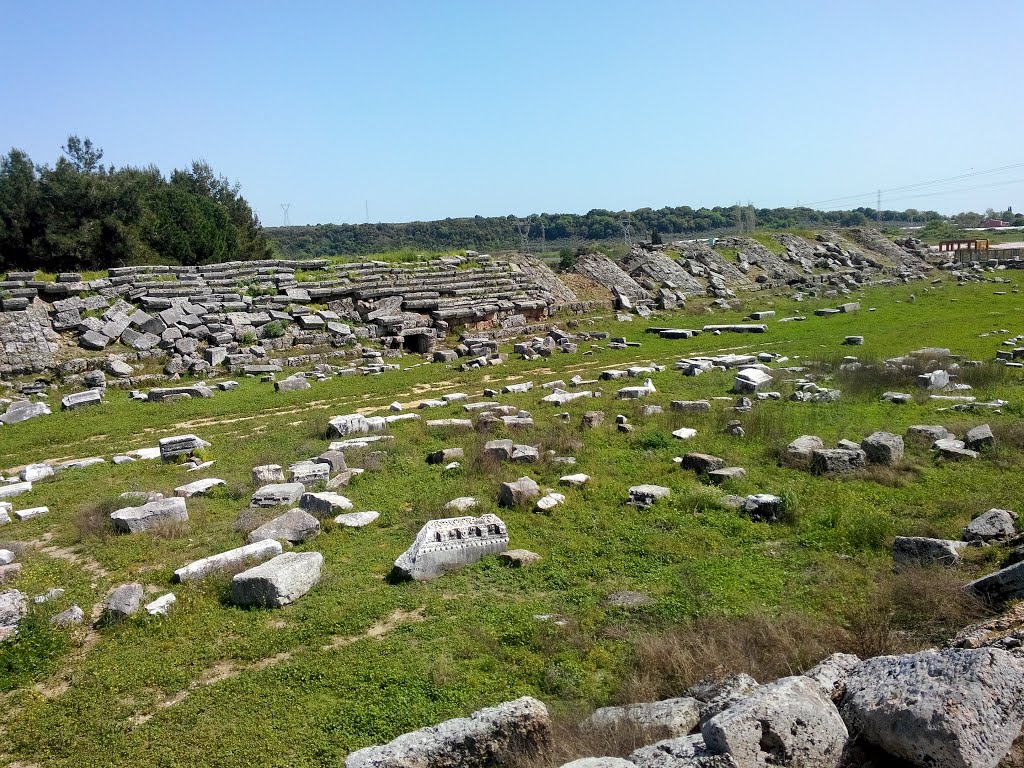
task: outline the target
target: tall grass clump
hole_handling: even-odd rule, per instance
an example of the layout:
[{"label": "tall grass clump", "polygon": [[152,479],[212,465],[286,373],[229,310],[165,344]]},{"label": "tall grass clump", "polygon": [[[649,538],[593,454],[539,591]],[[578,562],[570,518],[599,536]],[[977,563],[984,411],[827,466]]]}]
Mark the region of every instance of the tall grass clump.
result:
[{"label": "tall grass clump", "polygon": [[743,672],[765,682],[805,671],[823,658],[847,644],[846,634],[840,627],[811,619],[799,614],[772,616],[762,612],[742,617],[708,616],[691,619],[662,633],[641,637],[635,643],[630,665],[616,696],[620,703],[651,701],[680,696],[688,688],[705,679]]}]

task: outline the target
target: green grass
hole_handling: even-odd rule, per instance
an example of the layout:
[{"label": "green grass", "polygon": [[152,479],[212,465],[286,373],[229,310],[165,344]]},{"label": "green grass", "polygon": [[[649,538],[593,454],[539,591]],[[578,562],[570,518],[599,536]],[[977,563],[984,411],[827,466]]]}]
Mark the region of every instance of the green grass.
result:
[{"label": "green grass", "polygon": [[[102,279],[107,277],[107,272],[105,271],[84,271],[80,272],[82,281],[86,282],[98,279]],[[34,280],[46,282],[56,282],[56,273],[40,272],[35,272]]]},{"label": "green grass", "polygon": [[785,247],[769,232],[761,230],[751,233],[750,237],[759,243],[773,253],[777,255],[781,255],[785,253]]},{"label": "green grass", "polygon": [[[59,585],[68,592],[31,621],[21,641],[0,646],[4,717],[0,756],[46,766],[337,765],[349,750],[519,695],[534,694],[560,711],[614,701],[630,666],[636,641],[700,616],[797,615],[840,626],[891,580],[890,544],[897,533],[956,537],[972,515],[994,506],[1014,508],[1024,492],[1023,449],[1011,438],[973,464],[938,463],[923,446],[910,446],[904,471],[836,481],[779,464],[777,451],[801,433],[858,440],[878,428],[901,433],[912,423],[941,423],[960,431],[984,420],[1007,430],[1020,423],[1023,370],[976,374],[980,396],[1010,400],[1002,415],[943,414],[934,400],[899,406],[883,403],[868,378],[821,371],[845,392],[837,404],[762,401],[747,415],[732,412],[727,371],[686,378],[670,367],[679,357],[722,351],[769,351],[789,356],[788,365],[835,364],[844,353],[878,361],[923,346],[943,346],[970,359],[991,359],[1005,337],[979,334],[1005,328],[1018,334],[1024,299],[990,284],[913,286],[865,291],[861,313],[817,319],[812,310],[838,300],[797,302],[758,293],[743,311],[707,314],[702,300],[687,310],[623,324],[582,320],[581,330],[608,329],[643,346],[524,362],[464,374],[437,364],[375,377],[340,377],[285,395],[251,378],[214,398],[169,404],[134,403],[124,391],[110,390],[103,405],[2,427],[0,467],[54,458],[112,454],[155,444],[163,436],[191,431],[211,442],[212,468],[201,474],[153,461],[69,471],[37,484],[16,506],[49,505],[49,515],[0,529],[0,542],[39,540],[77,555],[77,562],[26,548],[18,587],[32,596]],[[397,423],[380,469],[366,472],[343,491],[359,510],[381,511],[379,523],[360,531],[332,527],[298,549],[324,553],[324,579],[297,603],[279,611],[240,610],[227,603],[228,578],[171,586],[172,570],[192,560],[244,543],[234,523],[247,504],[251,466],[291,462],[326,450],[326,421],[334,415],[463,390],[473,395],[514,377],[545,381],[650,361],[670,366],[652,377],[659,391],[641,403],[612,399],[621,382],[603,382],[603,396],[558,407],[538,403],[543,389],[498,399],[531,410],[537,426],[508,436],[578,458],[573,470],[553,464],[491,466],[476,457],[487,435],[436,432],[415,421]],[[445,501],[473,494],[508,523],[513,546],[537,551],[544,560],[525,570],[506,569],[493,557],[428,583],[388,584],[387,571],[426,520],[441,515]],[[190,499],[188,528],[172,536],[115,536],[98,524],[123,490],[172,490],[200,476],[222,477],[228,487],[208,498]],[[88,612],[113,585],[138,580],[157,594],[173,590],[180,600],[166,620],[142,616],[96,632],[52,630],[45,619],[76,601]],[[549,515],[496,507],[498,482],[528,473],[547,488],[569,471],[584,471],[594,478]],[[706,322],[735,322],[753,308],[809,316],[805,323],[771,323],[768,335],[708,335],[677,342],[643,332],[649,326],[699,327]],[[712,453],[748,470],[748,477],[723,490],[709,488],[671,461],[688,450]],[[778,493],[791,506],[787,523],[754,523],[722,504],[722,493]],[[672,488],[672,497],[643,512],[624,505],[628,485],[655,482]],[[426,453],[456,444],[467,448],[462,472],[447,473],[425,463]],[[606,606],[607,594],[625,588],[649,593],[656,603],[631,612]],[[723,397],[707,415],[668,412],[670,400]],[[366,631],[397,612],[419,612],[375,639]],[[584,410],[606,411],[605,425],[583,433],[577,427]],[[667,436],[678,426],[696,427],[699,437],[685,443]],[[746,438],[729,438],[722,429],[734,417],[745,423]],[[458,404],[421,412],[425,418],[463,415]],[[778,373],[775,387],[788,396],[799,374]],[[635,432],[619,434],[613,422],[617,412],[629,416]],[[985,560],[963,566],[963,580],[994,566]],[[666,405],[665,414],[640,417],[640,404]],[[541,613],[565,616],[565,628],[533,618]],[[863,347],[840,346],[851,333],[866,336]],[[225,670],[239,672],[211,684],[198,684]],[[352,642],[325,651],[338,636]]]},{"label": "green grass", "polygon": [[402,264],[408,264],[434,260],[439,258],[456,256],[465,257],[465,250],[443,251],[433,251],[407,247],[399,249],[377,253],[358,256],[340,255],[329,257],[329,261],[334,264],[371,261],[381,261]]}]

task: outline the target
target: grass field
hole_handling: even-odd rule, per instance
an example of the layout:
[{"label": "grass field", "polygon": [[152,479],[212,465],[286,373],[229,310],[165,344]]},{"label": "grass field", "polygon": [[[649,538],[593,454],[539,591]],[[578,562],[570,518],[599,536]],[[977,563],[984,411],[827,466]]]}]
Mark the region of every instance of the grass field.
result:
[{"label": "grass field", "polygon": [[[688,675],[715,673],[712,662],[756,671],[809,664],[833,649],[882,649],[932,642],[964,614],[921,600],[921,582],[893,576],[889,548],[896,534],[956,537],[972,516],[994,506],[1014,509],[1023,493],[1022,370],[988,366],[965,373],[979,399],[1007,399],[1001,415],[938,412],[945,405],[922,397],[903,407],[879,401],[883,388],[914,392],[912,377],[837,371],[843,354],[874,362],[926,346],[941,346],[972,360],[991,360],[1009,332],[1019,333],[1024,300],[1001,285],[915,285],[866,291],[859,314],[814,318],[812,309],[829,304],[752,295],[744,309],[806,315],[806,322],[771,323],[767,335],[709,335],[674,342],[643,332],[647,326],[693,327],[741,319],[743,312],[710,314],[700,307],[627,323],[581,320],[580,330],[609,330],[642,346],[569,355],[464,373],[436,364],[374,377],[338,377],[288,395],[250,378],[211,399],[171,404],[136,403],[112,389],[104,405],[0,428],[0,468],[55,458],[105,456],[155,444],[159,437],[191,431],[211,442],[212,467],[200,474],[152,461],[63,472],[17,500],[17,508],[47,504],[49,515],[0,528],[0,543],[35,541],[19,557],[25,568],[15,586],[32,596],[58,585],[68,590],[59,600],[36,608],[17,639],[0,646],[0,760],[21,766],[335,766],[353,749],[523,694],[535,695],[564,715],[648,694],[671,695]],[[171,572],[189,561],[245,543],[235,523],[247,506],[253,465],[290,462],[323,452],[328,418],[463,391],[477,399],[483,388],[518,380],[551,381],[649,361],[669,366],[652,377],[658,391],[642,402],[613,400],[616,388],[637,382],[603,382],[604,395],[558,407],[539,403],[543,389],[497,399],[532,411],[537,426],[507,436],[577,458],[577,465],[491,465],[478,458],[483,441],[506,433],[444,433],[411,421],[395,424],[381,464],[343,490],[359,510],[379,510],[379,522],[360,531],[331,527],[299,548],[324,553],[324,578],[309,594],[282,611],[240,610],[228,604],[228,576],[171,587]],[[842,480],[817,477],[779,462],[779,450],[800,434],[857,440],[880,428],[902,434],[909,424],[943,424],[959,433],[987,420],[1000,438],[996,449],[971,463],[938,462],[924,446],[910,446],[903,466]],[[508,523],[512,546],[539,552],[544,560],[524,570],[504,568],[492,557],[428,583],[388,584],[387,571],[426,520],[442,516],[445,501],[470,494]],[[750,413],[733,412],[730,372],[686,378],[671,367],[680,357],[723,351],[774,352],[844,392],[839,403],[758,402]],[[190,499],[185,529],[115,537],[103,522],[124,490],[160,490],[212,475],[228,483],[211,497]],[[118,626],[53,631],[46,619],[74,602],[89,612],[112,586],[140,580],[154,595],[173,590],[179,601],[165,620],[141,615]],[[548,488],[571,470],[594,478],[549,515],[496,507],[498,483],[527,473]],[[748,470],[747,479],[724,489],[709,488],[671,461],[689,450],[714,454]],[[789,506],[785,523],[754,523],[720,503],[723,493],[780,494]],[[751,653],[751,629],[804,635],[773,667]],[[923,581],[935,590],[997,567],[995,550],[976,550],[953,575],[927,574]],[[722,635],[702,651],[689,651],[687,671],[671,667],[665,639],[699,631]],[[673,496],[644,512],[625,505],[627,487],[644,481],[667,485]],[[427,452],[451,445],[467,448],[462,471],[446,473],[424,462]],[[621,589],[645,592],[656,602],[634,610],[609,607],[606,596]],[[667,411],[671,399],[715,398],[711,414],[695,416]],[[580,431],[581,414],[599,408],[609,416],[603,427]],[[778,372],[774,388],[789,396],[798,373]],[[421,412],[427,418],[463,415],[461,404]],[[743,421],[746,438],[729,437],[722,429],[731,418]],[[669,434],[681,425],[697,428],[697,438],[681,443]],[[631,434],[617,433],[613,417],[622,412],[636,427]],[[644,404],[663,404],[667,413],[642,418]],[[866,337],[862,347],[840,346],[850,333]]]}]

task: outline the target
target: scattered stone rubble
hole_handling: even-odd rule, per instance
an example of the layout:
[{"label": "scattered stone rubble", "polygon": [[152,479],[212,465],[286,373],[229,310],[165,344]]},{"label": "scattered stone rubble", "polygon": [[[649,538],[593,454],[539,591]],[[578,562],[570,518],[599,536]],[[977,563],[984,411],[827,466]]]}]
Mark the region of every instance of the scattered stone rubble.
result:
[{"label": "scattered stone rubble", "polygon": [[571,270],[608,289],[620,310],[646,314],[650,308],[672,309],[684,304],[687,294],[713,297],[721,302],[736,299],[737,292],[785,286],[797,295],[841,296],[868,285],[901,282],[923,278],[930,266],[923,257],[928,252],[915,240],[896,245],[874,229],[857,228],[838,233],[820,233],[814,242],[792,234],[773,235],[783,253],[778,253],[752,238],[737,237],[717,238],[713,247],[701,240],[677,241],[665,246],[639,243],[619,265],[599,253],[580,256]]},{"label": "scattered stone rubble", "polygon": [[[835,654],[805,673],[761,685],[745,674],[702,682],[673,699],[599,709],[579,725],[584,750],[587,735],[626,728],[645,744],[626,758],[604,757],[581,758],[565,764],[561,768],[758,768],[767,766],[836,768],[853,760],[869,747],[880,760],[898,758],[918,766],[961,766],[965,768],[994,768],[1006,755],[1024,723],[1024,663],[1005,651],[986,647],[945,649],[863,660],[848,654]],[[526,697],[403,735],[387,744],[355,751],[346,758],[346,768],[454,767],[520,763],[525,760],[545,758],[554,745],[545,706]]]}]

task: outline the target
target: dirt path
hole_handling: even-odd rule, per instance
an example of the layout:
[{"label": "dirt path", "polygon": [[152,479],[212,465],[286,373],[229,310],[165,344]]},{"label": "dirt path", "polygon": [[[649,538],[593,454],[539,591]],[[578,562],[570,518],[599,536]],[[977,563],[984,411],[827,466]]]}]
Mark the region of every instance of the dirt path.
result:
[{"label": "dirt path", "polygon": [[38,539],[27,541],[26,544],[51,557],[61,559],[71,563],[93,575],[102,578],[106,578],[110,575],[99,562],[68,547],[61,547],[49,544],[53,537],[53,533],[47,532]]},{"label": "dirt path", "polygon": [[[300,651],[308,650],[306,645],[246,664],[227,660],[218,662],[204,670],[187,688],[157,701],[154,710],[137,714],[129,719],[129,723],[134,726],[142,725],[154,717],[159,711],[182,703],[195,691],[227,680],[247,671],[259,671],[287,661]],[[373,624],[363,634],[352,636],[336,636],[323,646],[320,650],[335,650],[364,639],[380,639],[400,624],[424,621],[423,608],[418,608],[412,611],[397,610]]]}]

